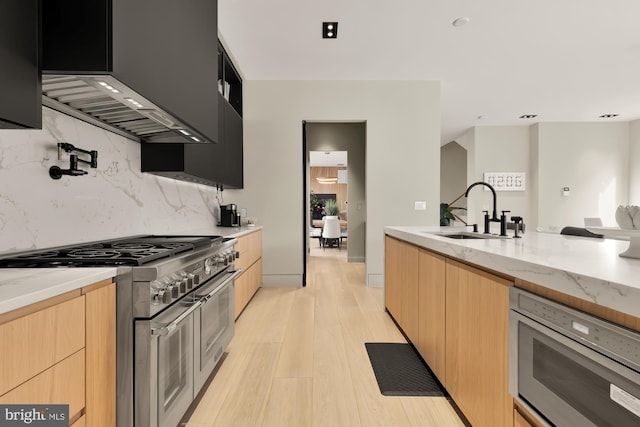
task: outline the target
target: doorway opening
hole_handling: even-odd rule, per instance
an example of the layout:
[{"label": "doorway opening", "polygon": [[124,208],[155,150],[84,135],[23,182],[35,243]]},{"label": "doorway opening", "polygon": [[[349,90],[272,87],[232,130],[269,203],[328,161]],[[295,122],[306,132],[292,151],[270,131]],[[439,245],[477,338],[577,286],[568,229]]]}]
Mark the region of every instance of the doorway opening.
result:
[{"label": "doorway opening", "polygon": [[[346,262],[365,262],[366,223],[365,172],[366,122],[319,122],[303,121],[303,146],[304,238],[304,261],[303,282],[306,286],[307,263],[311,256],[324,256],[341,258]],[[322,237],[326,216],[337,216],[340,237],[326,240]],[[335,212],[338,215],[327,215]],[[327,209],[327,201],[331,209]]]},{"label": "doorway opening", "polygon": [[[348,243],[348,151],[309,151],[309,182],[310,218],[309,236],[311,240],[308,252],[310,257],[316,256],[337,258],[347,261]],[[316,240],[318,244],[313,243]]]}]

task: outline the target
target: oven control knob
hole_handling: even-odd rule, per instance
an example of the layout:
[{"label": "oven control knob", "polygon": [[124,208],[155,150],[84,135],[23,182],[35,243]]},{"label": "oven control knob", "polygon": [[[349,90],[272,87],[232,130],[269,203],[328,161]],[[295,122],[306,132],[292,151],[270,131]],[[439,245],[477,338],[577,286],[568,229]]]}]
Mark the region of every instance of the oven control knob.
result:
[{"label": "oven control knob", "polygon": [[229,263],[231,263],[235,260],[233,252],[231,252],[227,254],[227,258]]},{"label": "oven control knob", "polygon": [[188,278],[184,277],[180,280],[179,289],[180,293],[185,293],[186,291],[187,283],[187,279]]},{"label": "oven control knob", "polygon": [[210,274],[211,273],[213,261],[212,258],[206,258],[204,262],[204,271],[206,274]]},{"label": "oven control knob", "polygon": [[174,298],[178,298],[179,294],[179,282],[177,281],[175,282],[174,282],[172,286],[169,287],[171,291],[171,297]]},{"label": "oven control knob", "polygon": [[194,279],[195,275],[192,273],[188,273],[186,279],[186,286],[187,290],[191,290],[193,287],[194,283]]},{"label": "oven control knob", "polygon": [[157,291],[152,294],[152,304],[154,305],[158,305],[162,304],[163,300],[164,289],[163,291],[162,289]]},{"label": "oven control knob", "polygon": [[159,293],[161,294],[162,298],[162,303],[167,304],[168,304],[171,302],[172,298],[172,293],[170,287],[160,291]]},{"label": "oven control knob", "polygon": [[235,259],[239,259],[240,257],[240,253],[239,251],[235,251]]}]

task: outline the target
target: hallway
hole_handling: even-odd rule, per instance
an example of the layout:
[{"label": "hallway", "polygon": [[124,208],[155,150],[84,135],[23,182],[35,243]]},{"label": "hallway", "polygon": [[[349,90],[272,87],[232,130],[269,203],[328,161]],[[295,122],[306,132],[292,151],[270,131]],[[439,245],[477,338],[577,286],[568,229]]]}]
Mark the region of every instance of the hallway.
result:
[{"label": "hallway", "polygon": [[406,342],[383,308],[383,290],[364,287],[365,263],[346,263],[346,250],[328,249],[324,251],[312,245],[312,254],[308,267],[308,286],[304,288],[261,288],[237,321],[235,336],[229,347],[227,356],[188,423],[188,427],[211,426],[271,426],[275,427],[330,426],[434,426],[464,426],[444,397],[387,397],[380,394],[365,348],[364,342]]}]

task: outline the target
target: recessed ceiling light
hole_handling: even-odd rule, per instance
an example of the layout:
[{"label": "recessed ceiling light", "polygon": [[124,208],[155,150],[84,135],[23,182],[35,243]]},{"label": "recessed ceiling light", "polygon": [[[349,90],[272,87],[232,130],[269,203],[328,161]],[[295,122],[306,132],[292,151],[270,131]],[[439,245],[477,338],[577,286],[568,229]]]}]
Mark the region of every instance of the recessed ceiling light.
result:
[{"label": "recessed ceiling light", "polygon": [[471,20],[467,17],[459,17],[452,22],[452,25],[455,27],[460,27],[466,25]]},{"label": "recessed ceiling light", "polygon": [[333,39],[337,38],[338,22],[323,22],[322,25],[322,37],[325,38],[329,38]]},{"label": "recessed ceiling light", "polygon": [[598,117],[602,118],[613,118],[618,116],[618,114],[605,114]]},{"label": "recessed ceiling light", "polygon": [[488,118],[488,116],[486,115],[480,115],[476,117],[478,118],[476,119],[483,120]]},{"label": "recessed ceiling light", "polygon": [[523,115],[518,118],[525,119],[531,119],[537,117],[537,115],[533,114],[525,114],[527,115]]}]

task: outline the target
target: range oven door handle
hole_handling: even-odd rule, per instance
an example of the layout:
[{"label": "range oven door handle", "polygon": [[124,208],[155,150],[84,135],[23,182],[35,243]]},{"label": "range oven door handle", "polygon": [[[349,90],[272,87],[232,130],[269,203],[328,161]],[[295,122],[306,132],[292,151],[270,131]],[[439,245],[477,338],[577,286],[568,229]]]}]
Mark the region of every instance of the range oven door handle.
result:
[{"label": "range oven door handle", "polygon": [[237,269],[235,270],[231,270],[227,272],[230,275],[224,279],[220,284],[216,286],[214,290],[207,294],[203,295],[197,295],[198,301],[204,303],[214,296],[216,294],[222,290],[229,282],[233,280],[244,271],[241,269]]},{"label": "range oven door handle", "polygon": [[168,335],[184,320],[188,317],[202,305],[202,301],[197,301],[199,302],[194,303],[191,307],[171,322],[159,328],[151,328],[151,335],[160,335],[164,336]]}]

